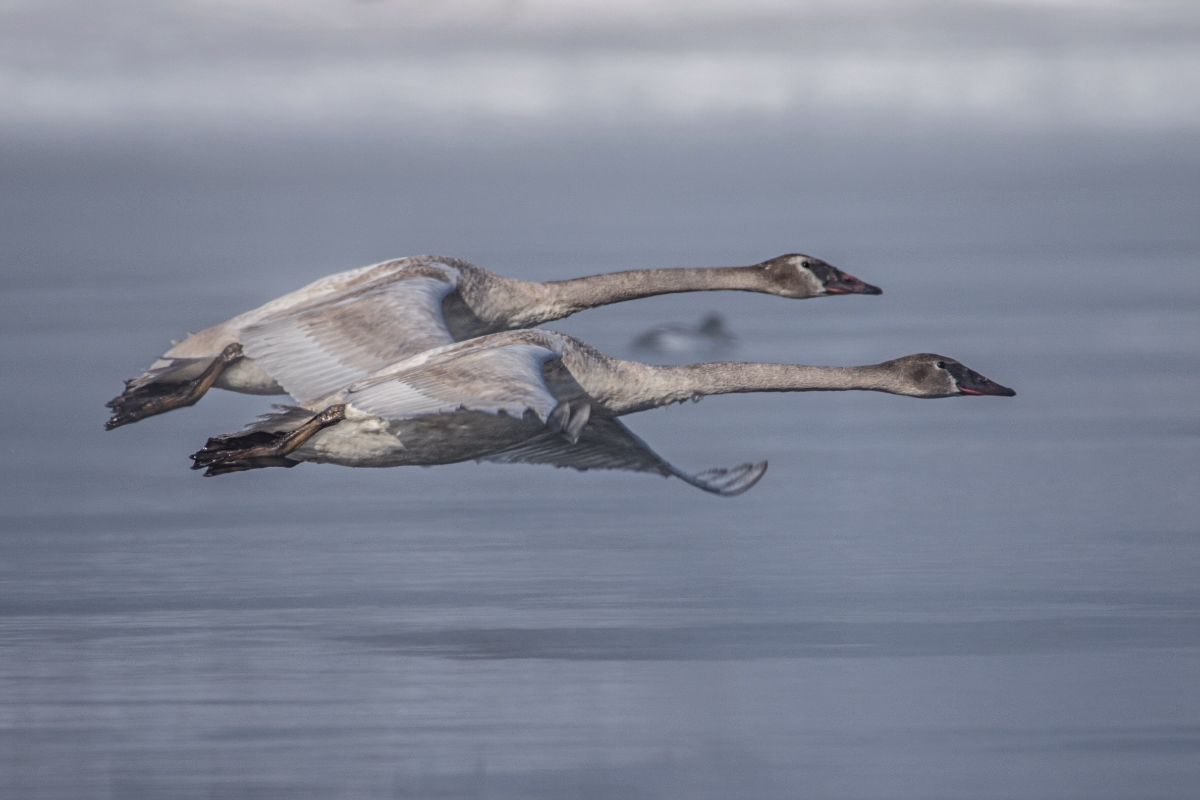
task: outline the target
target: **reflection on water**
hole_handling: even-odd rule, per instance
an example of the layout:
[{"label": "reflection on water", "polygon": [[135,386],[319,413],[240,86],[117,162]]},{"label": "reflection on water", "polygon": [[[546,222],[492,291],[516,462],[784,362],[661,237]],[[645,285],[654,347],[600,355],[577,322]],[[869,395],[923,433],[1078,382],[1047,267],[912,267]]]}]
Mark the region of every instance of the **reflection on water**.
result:
[{"label": "reflection on water", "polygon": [[[38,408],[5,433],[0,555],[0,794],[6,797],[930,797],[1184,797],[1200,783],[1200,598],[1194,587],[1200,568],[1200,432],[1190,400],[1200,387],[1195,253],[1156,253],[1156,283],[1116,304],[1095,276],[1121,276],[1120,258],[1044,263],[1026,256],[955,274],[957,303],[947,306],[929,258],[874,275],[888,295],[796,303],[744,295],[718,298],[749,359],[861,362],[936,348],[1019,390],[1019,398],[922,401],[871,395],[729,397],[633,417],[630,427],[688,469],[769,457],[772,467],[760,485],[740,499],[709,498],[675,480],[497,465],[367,471],[315,466],[206,480],[188,470],[186,456],[206,435],[235,428],[262,409],[262,399],[215,394],[195,408],[105,434],[103,402],[171,336],[242,307],[236,274],[199,282],[182,267],[143,284],[59,288],[30,281],[1,295],[6,408],[24,407],[33,386]],[[669,297],[587,313],[560,326],[620,356],[646,320],[695,316],[695,299]],[[1073,292],[1029,295],[1021,277],[1054,269]],[[555,266],[531,256],[530,276],[555,274]]]}]

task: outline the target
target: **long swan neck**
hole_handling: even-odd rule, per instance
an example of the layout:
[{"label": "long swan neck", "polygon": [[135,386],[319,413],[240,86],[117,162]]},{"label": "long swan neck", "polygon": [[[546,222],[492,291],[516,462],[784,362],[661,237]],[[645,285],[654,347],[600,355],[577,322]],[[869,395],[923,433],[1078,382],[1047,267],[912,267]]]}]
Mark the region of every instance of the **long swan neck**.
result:
[{"label": "long swan neck", "polygon": [[457,310],[451,305],[446,309],[451,315],[459,318],[452,328],[461,327],[460,334],[473,336],[496,331],[537,326],[593,307],[662,294],[699,291],[769,291],[769,278],[760,267],[726,267],[649,269],[600,274],[568,280],[539,283],[505,277],[473,265],[461,263],[458,293],[464,308]]},{"label": "long swan neck", "polygon": [[540,283],[525,281],[500,275],[472,264],[459,264],[459,278],[456,292],[444,306],[448,324],[459,339],[507,330],[534,326],[545,320],[558,317],[547,317],[539,310],[544,304],[545,293]]},{"label": "long swan neck", "polygon": [[853,367],[836,367],[757,363],[722,362],[670,367],[645,365],[634,362],[616,362],[612,368],[621,376],[614,383],[605,404],[612,413],[625,414],[712,395],[733,393],[861,390],[904,393],[904,388],[885,370],[878,365]]},{"label": "long swan neck", "polygon": [[542,313],[549,314],[542,321],[557,319],[590,308],[635,299],[671,293],[702,291],[764,291],[768,284],[767,277],[759,267],[709,267],[700,268],[645,269],[601,274],[568,280],[547,282],[540,285],[543,296]]}]

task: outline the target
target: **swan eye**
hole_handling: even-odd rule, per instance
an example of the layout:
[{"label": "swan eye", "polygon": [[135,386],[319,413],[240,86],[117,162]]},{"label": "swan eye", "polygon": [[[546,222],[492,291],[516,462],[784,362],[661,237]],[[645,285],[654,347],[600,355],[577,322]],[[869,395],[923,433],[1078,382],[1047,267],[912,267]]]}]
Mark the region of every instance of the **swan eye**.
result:
[{"label": "swan eye", "polygon": [[936,367],[937,367],[944,370],[948,367],[947,366],[946,362],[942,361],[940,361],[936,362]]}]

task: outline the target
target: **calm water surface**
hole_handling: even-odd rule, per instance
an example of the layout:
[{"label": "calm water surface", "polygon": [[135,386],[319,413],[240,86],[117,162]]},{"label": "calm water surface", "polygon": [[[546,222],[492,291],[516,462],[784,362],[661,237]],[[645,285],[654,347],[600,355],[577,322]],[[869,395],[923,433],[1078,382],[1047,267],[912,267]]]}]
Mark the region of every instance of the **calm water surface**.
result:
[{"label": "calm water surface", "polygon": [[[876,395],[727,397],[635,416],[629,424],[676,463],[695,469],[768,457],[772,468],[754,491],[727,501],[661,478],[500,465],[370,471],[311,465],[203,480],[185,459],[209,434],[236,429],[264,408],[263,400],[216,393],[196,407],[105,434],[103,403],[171,339],[350,262],[304,260],[260,274],[234,259],[81,256],[65,278],[43,253],[21,252],[0,296],[5,431],[0,472],[0,796],[17,798],[644,797],[1164,798],[1193,796],[1200,785],[1200,426],[1195,411],[1200,385],[1200,251],[1188,247],[1138,251],[1138,268],[1156,280],[1128,283],[1129,250],[933,250],[901,256],[861,244],[837,261],[886,290],[885,296],[794,303],[756,296],[669,297],[590,312],[558,325],[619,356],[651,321],[692,321],[719,307],[742,342],[737,358],[861,364],[925,349],[953,355],[1019,392],[1017,399],[915,400]],[[568,269],[547,253],[512,250],[488,265],[535,279],[640,265],[646,253],[576,252]]]}]

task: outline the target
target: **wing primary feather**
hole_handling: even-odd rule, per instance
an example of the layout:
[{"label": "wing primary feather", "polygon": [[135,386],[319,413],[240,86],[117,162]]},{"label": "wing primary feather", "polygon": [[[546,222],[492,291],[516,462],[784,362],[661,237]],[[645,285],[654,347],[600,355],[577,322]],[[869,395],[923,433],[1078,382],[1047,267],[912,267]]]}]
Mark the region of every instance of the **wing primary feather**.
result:
[{"label": "wing primary feather", "polygon": [[591,469],[614,469],[654,473],[664,476],[674,476],[701,490],[721,496],[735,496],[749,490],[761,479],[767,468],[766,462],[749,463],[729,468],[713,468],[696,474],[688,473],[665,460],[617,419],[609,417],[594,417],[582,428],[577,442],[571,443],[559,432],[552,429],[519,445],[478,460],[500,463],[541,463],[584,471]]}]

